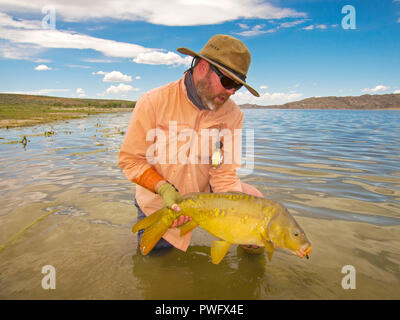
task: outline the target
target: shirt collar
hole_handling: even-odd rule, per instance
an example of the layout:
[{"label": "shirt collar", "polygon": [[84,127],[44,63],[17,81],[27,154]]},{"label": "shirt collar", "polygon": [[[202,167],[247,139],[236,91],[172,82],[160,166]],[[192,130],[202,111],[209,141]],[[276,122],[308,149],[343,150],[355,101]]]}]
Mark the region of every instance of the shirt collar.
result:
[{"label": "shirt collar", "polygon": [[206,109],[203,105],[199,97],[195,88],[193,79],[192,70],[188,70],[188,72],[186,72],[184,81],[186,88],[188,97],[191,102],[200,110],[206,110]]}]

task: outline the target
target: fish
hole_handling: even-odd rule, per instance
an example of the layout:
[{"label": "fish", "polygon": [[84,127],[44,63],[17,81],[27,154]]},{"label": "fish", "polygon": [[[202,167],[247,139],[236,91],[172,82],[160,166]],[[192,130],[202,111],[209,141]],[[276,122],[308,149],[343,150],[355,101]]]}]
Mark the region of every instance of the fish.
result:
[{"label": "fish", "polygon": [[189,216],[193,219],[180,226],[180,235],[182,236],[199,226],[221,240],[214,240],[211,246],[211,262],[216,265],[223,259],[232,244],[243,245],[254,245],[265,248],[269,260],[271,261],[275,248],[285,249],[301,258],[308,257],[312,252],[312,246],[304,231],[289,212],[281,203],[263,198],[238,192],[227,192],[225,193],[194,193],[183,196],[178,204],[181,210],[177,212],[169,208],[163,208],[136,223],[132,229],[133,234],[144,229],[140,245],[140,251],[144,256],[149,253],[175,220],[181,215]]}]

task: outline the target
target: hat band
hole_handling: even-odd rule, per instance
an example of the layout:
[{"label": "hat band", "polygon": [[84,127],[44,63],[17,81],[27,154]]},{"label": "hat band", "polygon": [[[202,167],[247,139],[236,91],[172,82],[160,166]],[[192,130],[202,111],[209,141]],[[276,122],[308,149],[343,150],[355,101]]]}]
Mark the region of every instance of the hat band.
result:
[{"label": "hat band", "polygon": [[207,56],[203,55],[213,62],[218,66],[218,65],[226,69],[235,75],[244,82],[245,82],[246,78],[246,75],[244,75],[228,67],[223,64],[216,61],[212,59]]}]

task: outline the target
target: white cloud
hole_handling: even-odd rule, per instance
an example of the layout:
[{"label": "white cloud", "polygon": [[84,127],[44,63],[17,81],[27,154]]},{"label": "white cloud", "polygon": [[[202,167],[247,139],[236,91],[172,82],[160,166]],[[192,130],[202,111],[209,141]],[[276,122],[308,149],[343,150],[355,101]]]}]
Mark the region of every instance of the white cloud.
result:
[{"label": "white cloud", "polygon": [[92,75],[104,75],[103,80],[103,82],[130,82],[132,81],[132,77],[124,74],[119,71],[105,72],[101,70],[100,70],[96,72],[92,72]]},{"label": "white cloud", "polygon": [[166,53],[155,51],[151,52],[147,52],[138,54],[136,58],[133,59],[134,62],[143,64],[160,65],[160,64],[165,65],[182,65],[189,66],[193,58],[188,56],[182,57],[177,54],[173,52],[168,52]]},{"label": "white cloud", "polygon": [[111,85],[106,91],[107,94],[125,94],[129,92],[130,91],[138,91],[138,89],[126,84],[121,83],[117,86]]},{"label": "white cloud", "polygon": [[76,94],[80,97],[81,97],[85,96],[85,92],[84,89],[80,88],[77,88],[76,90]]},{"label": "white cloud", "polygon": [[244,104],[246,103],[262,105],[276,105],[283,104],[289,102],[298,100],[304,94],[294,92],[286,93],[271,93],[267,92],[263,93],[260,93],[260,97],[256,97],[246,90],[247,91],[241,91],[236,93],[232,98],[237,104]]},{"label": "white cloud", "polygon": [[[14,20],[9,16],[2,14],[0,16],[0,39],[7,40],[7,44],[12,43],[13,48],[0,49],[3,57],[11,57],[16,50],[29,46],[39,49],[44,48],[90,49],[101,52],[104,56],[127,58],[132,58],[135,63],[142,63],[176,65],[188,65],[188,61],[187,57],[184,58],[172,52],[158,52],[163,49],[146,48],[142,46],[130,43],[120,42],[112,40],[97,38],[75,32],[52,29],[42,29],[41,26],[36,29],[37,23],[23,22]],[[27,54],[23,54],[19,58],[28,58]]]},{"label": "white cloud", "polygon": [[30,44],[18,43],[11,43],[10,41],[2,40],[0,34],[0,56],[7,59],[26,60],[32,61],[38,63],[48,63],[52,60],[36,58],[36,56],[44,50],[39,46]]},{"label": "white cloud", "polygon": [[[281,23],[273,28],[265,30],[262,29],[266,26],[263,24],[256,25],[251,28],[246,24],[238,24],[243,31],[235,33],[234,34],[247,37],[260,35],[261,34],[273,33],[282,28],[290,28],[302,23],[310,19],[300,19],[302,20],[298,20],[286,22]],[[275,24],[277,23],[270,22],[270,23]]]},{"label": "white cloud", "polygon": [[241,29],[249,29],[250,27],[246,24],[238,23],[240,24],[238,24]]},{"label": "white cloud", "polygon": [[377,85],[376,87],[372,88],[366,88],[362,90],[362,92],[366,92],[373,93],[383,91],[385,91],[390,88],[391,87],[389,87],[382,85]]},{"label": "white cloud", "polygon": [[36,58],[32,58],[32,62],[33,61],[37,63],[48,63],[52,62],[52,61],[48,59]]},{"label": "white cloud", "polygon": [[68,89],[38,89],[40,90],[27,91],[23,91],[7,92],[10,93],[18,94],[37,95],[50,95],[54,93],[65,92],[69,92],[72,90]]},{"label": "white cloud", "polygon": [[262,85],[258,88],[262,89],[266,89],[269,87],[265,85]]},{"label": "white cloud", "polygon": [[108,73],[100,70],[96,72],[92,72],[92,75],[105,75]]},{"label": "white cloud", "polygon": [[37,66],[34,68],[34,69],[38,71],[44,71],[51,70],[51,68],[46,65],[42,64]]},{"label": "white cloud", "polygon": [[[168,25],[194,25],[222,23],[240,18],[245,19],[278,19],[290,17],[303,17],[307,14],[297,12],[291,9],[280,8],[255,0],[213,1],[209,0],[199,1],[177,0],[168,1],[154,0],[158,3],[142,0],[132,1],[122,0],[117,3],[104,0],[91,0],[83,2],[53,0],[52,4],[56,9],[56,14],[69,21],[79,21],[94,18],[108,18],[130,20],[142,20],[152,23]],[[0,39],[6,40],[13,45],[31,46],[39,50],[45,48],[52,48],[89,49],[97,51],[108,57],[131,58],[133,62],[147,64],[157,64],[177,66],[182,65],[186,66],[190,65],[191,58],[181,56],[173,52],[166,52],[162,49],[144,47],[136,44],[98,38],[76,32],[54,29],[43,29],[39,20],[16,20],[5,13],[0,13]],[[21,0],[17,2],[9,0],[0,0],[0,9],[7,10],[38,13],[47,4],[47,0],[39,0],[35,1]],[[275,32],[277,29],[263,30],[264,25],[257,25],[250,29],[236,34],[244,36],[254,36],[259,34]],[[3,57],[9,58],[14,55],[9,50],[0,50]],[[86,62],[100,62],[96,59],[87,59]],[[290,23],[284,23],[281,27],[288,27]],[[27,58],[25,52],[20,58]],[[241,27],[246,28],[246,24],[240,24]],[[296,24],[301,22],[290,22]]]},{"label": "white cloud", "polygon": [[86,58],[88,59],[83,59],[83,61],[91,63],[111,63],[115,61],[108,59],[96,59]]},{"label": "white cloud", "polygon": [[281,23],[278,28],[288,28],[293,27],[299,24],[303,23],[308,20],[306,19],[300,19],[302,20],[298,20],[287,22]]},{"label": "white cloud", "polygon": [[27,43],[46,48],[60,48],[83,49],[90,49],[98,51],[107,56],[116,57],[132,58],[143,52],[154,51],[154,49],[148,49],[141,46],[129,43],[118,42],[113,40],[103,39],[66,31],[62,31],[50,29],[39,29],[33,30],[24,29],[4,28],[0,27],[0,37],[15,43]]},{"label": "white cloud", "polygon": [[[9,27],[14,28],[33,29],[37,29],[41,28],[41,21],[35,20],[22,20],[24,19],[15,20],[10,16],[5,13],[1,12],[0,13],[0,27],[6,26]],[[1,0],[0,3],[0,9],[2,6],[3,0]]]},{"label": "white cloud", "polygon": [[[312,25],[302,28],[303,30],[307,30],[322,29],[323,30],[328,28],[328,26],[324,24],[318,24],[316,25]],[[331,25],[331,27],[336,27],[339,25]]]},{"label": "white cloud", "polygon": [[[167,1],[161,0],[137,0],[133,1],[129,0],[112,1],[104,0],[70,1],[60,0],[52,0],[51,3],[56,9],[57,18],[61,17],[66,21],[82,21],[92,19],[110,18],[119,20],[144,21],[151,23],[172,26],[183,26],[206,25],[216,24],[239,19],[279,19],[289,17],[303,17],[307,15],[288,8],[281,8],[274,6],[270,3],[257,0],[204,0],[200,1],[180,0],[171,0]],[[49,3],[48,0],[37,0],[33,1],[29,0],[1,0],[0,7],[1,12],[9,10],[36,13],[41,12],[42,8]]]},{"label": "white cloud", "polygon": [[249,30],[241,31],[243,32],[234,33],[234,34],[248,37],[252,36],[256,36],[262,34],[271,33],[276,32],[277,29],[276,28],[265,30],[261,30],[266,26],[263,24],[259,24],[261,25],[256,25]]},{"label": "white cloud", "polygon": [[73,68],[89,69],[92,67],[81,65],[67,64],[66,66]]},{"label": "white cloud", "polygon": [[103,79],[103,82],[130,82],[132,81],[132,77],[121,73],[120,71],[111,71],[113,72],[106,73]]},{"label": "white cloud", "polygon": [[400,88],[399,90],[396,90],[392,93],[396,94],[400,94]]},{"label": "white cloud", "polygon": [[138,80],[142,78],[140,76],[136,76],[135,79]]}]

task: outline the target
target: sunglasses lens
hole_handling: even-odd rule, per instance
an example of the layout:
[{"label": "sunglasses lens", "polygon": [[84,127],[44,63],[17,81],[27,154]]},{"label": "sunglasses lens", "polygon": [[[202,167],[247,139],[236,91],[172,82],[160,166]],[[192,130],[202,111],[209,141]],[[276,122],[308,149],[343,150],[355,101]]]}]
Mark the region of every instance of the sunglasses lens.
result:
[{"label": "sunglasses lens", "polygon": [[238,83],[231,79],[225,76],[220,79],[221,81],[221,83],[225,89],[229,89],[227,90],[234,88],[235,90],[239,90],[242,86],[242,84]]},{"label": "sunglasses lens", "polygon": [[217,68],[211,64],[210,65],[211,67],[218,76],[223,87],[228,90],[234,88],[235,90],[239,90],[242,86],[242,84],[240,83],[235,82],[234,80],[226,76]]}]

